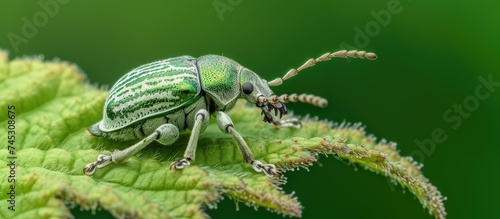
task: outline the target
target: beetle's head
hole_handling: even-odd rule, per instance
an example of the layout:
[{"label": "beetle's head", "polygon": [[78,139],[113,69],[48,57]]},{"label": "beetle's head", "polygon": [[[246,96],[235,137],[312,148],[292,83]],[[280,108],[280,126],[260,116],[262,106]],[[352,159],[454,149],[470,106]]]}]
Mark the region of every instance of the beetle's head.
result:
[{"label": "beetle's head", "polygon": [[272,102],[268,101],[268,97],[275,96],[274,94],[268,85],[267,81],[266,81],[261,78],[255,73],[247,68],[242,68],[240,74],[240,86],[241,90],[240,94],[240,98],[242,98],[262,109],[262,113],[264,116],[264,122],[273,122],[273,117],[270,112],[274,111],[275,116],[279,116],[279,118],[287,114],[287,108],[282,102],[278,101]]},{"label": "beetle's head", "polygon": [[326,53],[315,59],[310,59],[301,66],[295,69],[292,69],[285,74],[282,78],[277,78],[268,82],[262,79],[255,73],[245,68],[240,69],[240,97],[245,99],[249,102],[254,104],[262,109],[262,113],[264,116],[264,121],[267,122],[273,123],[273,117],[271,113],[274,110],[276,116],[280,117],[287,114],[287,109],[284,104],[290,101],[293,102],[298,102],[298,101],[311,104],[320,107],[326,107],[328,103],[326,99],[309,94],[293,94],[289,95],[285,94],[278,97],[274,94],[270,88],[272,86],[280,86],[284,81],[296,76],[300,72],[315,65],[316,63],[330,60],[333,58],[358,58],[372,60],[376,59],[377,55],[373,53],[362,51],[352,50],[350,51],[343,50],[332,53]]}]

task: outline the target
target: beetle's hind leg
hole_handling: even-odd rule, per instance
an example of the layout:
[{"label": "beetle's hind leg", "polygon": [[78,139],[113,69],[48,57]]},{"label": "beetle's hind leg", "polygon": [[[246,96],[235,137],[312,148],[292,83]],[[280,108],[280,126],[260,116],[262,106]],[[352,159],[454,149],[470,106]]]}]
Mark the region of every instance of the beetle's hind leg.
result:
[{"label": "beetle's hind leg", "polygon": [[179,136],[179,132],[178,128],[174,125],[170,124],[163,124],[157,128],[154,132],[137,143],[123,150],[114,150],[112,155],[106,155],[100,154],[97,159],[97,161],[87,164],[83,170],[84,174],[89,175],[93,174],[97,168],[101,168],[106,166],[113,162],[113,163],[117,163],[122,161],[138,152],[155,140],[164,145],[169,145],[173,143],[177,140]]},{"label": "beetle's hind leg", "polygon": [[193,162],[195,158],[195,154],[199,136],[201,132],[205,130],[208,125],[209,121],[209,113],[205,109],[201,109],[196,112],[194,122],[191,132],[190,138],[184,154],[184,157],[174,162],[170,165],[170,169],[174,168],[177,169],[181,169],[189,165],[192,160]]},{"label": "beetle's hind leg", "polygon": [[223,112],[219,111],[216,115],[218,125],[220,129],[223,133],[226,133],[231,135],[237,144],[243,155],[245,161],[251,164],[254,169],[258,172],[263,172],[268,176],[280,178],[282,177],[282,173],[272,164],[264,164],[259,161],[254,159],[254,156],[251,151],[247,144],[239,133],[235,130],[234,125],[229,116]]}]

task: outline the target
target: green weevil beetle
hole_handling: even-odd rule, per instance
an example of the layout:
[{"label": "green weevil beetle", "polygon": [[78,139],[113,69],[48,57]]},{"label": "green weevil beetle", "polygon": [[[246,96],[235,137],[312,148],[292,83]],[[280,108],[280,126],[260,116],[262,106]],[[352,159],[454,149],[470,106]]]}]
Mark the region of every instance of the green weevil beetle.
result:
[{"label": "green weevil beetle", "polygon": [[189,56],[182,56],[149,63],[134,69],[123,76],[112,87],[105,102],[102,120],[88,128],[88,132],[94,136],[123,141],[127,140],[140,139],[137,143],[123,150],[114,150],[111,155],[98,155],[97,160],[86,165],[83,171],[86,175],[92,175],[96,169],[104,167],[111,163],[120,162],[133,155],[154,141],[158,142],[163,145],[172,145],[179,137],[179,132],[187,129],[191,130],[190,137],[183,158],[172,163],[170,168],[181,169],[188,165],[195,160],[195,153],[199,135],[207,128],[210,115],[215,116],[218,126],[223,133],[230,134],[242,153],[244,160],[251,165],[257,171],[272,177],[281,177],[281,172],[272,164],[265,164],[255,159],[248,145],[237,131],[229,116],[225,112],[231,109],[238,99],[244,99],[262,110],[263,120],[278,127],[300,127],[300,121],[296,119],[281,120],[282,116],[287,114],[287,109],[284,103],[300,101],[322,107],[326,107],[327,101],[321,97],[303,94],[297,94],[276,96],[269,87],[280,85],[286,80],[295,76],[301,71],[314,65],[318,62],[325,61],[338,57],[343,58],[365,58],[371,60],[376,59],[376,54],[353,50],[349,51],[343,50],[332,53],[327,53],[315,59],[310,59],[297,69],[292,69],[281,78],[277,78],[268,82],[249,69],[226,57],[215,55],[208,55],[197,58]]}]

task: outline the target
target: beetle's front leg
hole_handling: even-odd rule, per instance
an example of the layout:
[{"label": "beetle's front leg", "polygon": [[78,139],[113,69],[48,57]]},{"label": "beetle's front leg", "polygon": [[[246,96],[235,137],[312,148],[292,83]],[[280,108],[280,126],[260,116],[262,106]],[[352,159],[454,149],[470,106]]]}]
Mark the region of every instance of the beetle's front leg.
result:
[{"label": "beetle's front leg", "polygon": [[283,120],[275,115],[273,115],[271,114],[272,121],[271,122],[275,127],[280,128],[295,128],[297,129],[302,127],[301,121],[299,119],[295,118],[285,119]]},{"label": "beetle's front leg", "polygon": [[194,123],[188,143],[183,158],[178,160],[174,162],[169,166],[171,170],[173,166],[176,169],[181,169],[186,166],[190,165],[190,162],[195,160],[195,154],[199,136],[202,131],[208,126],[209,120],[209,113],[205,109],[201,109],[197,111],[194,117]]},{"label": "beetle's front leg", "polygon": [[218,125],[221,131],[224,133],[230,134],[233,138],[238,146],[243,155],[245,162],[252,164],[253,168],[258,172],[264,171],[266,175],[274,177],[281,178],[283,173],[276,169],[275,165],[271,164],[264,164],[258,160],[254,160],[254,156],[251,151],[247,144],[239,133],[235,130],[234,125],[229,116],[220,110],[216,115]]},{"label": "beetle's front leg", "polygon": [[[299,119],[295,118],[288,119],[282,120],[281,118],[282,116],[287,114],[288,111],[286,107],[283,103],[279,102],[275,103],[259,104],[256,105],[261,108],[262,112],[261,111],[261,115],[264,115],[264,120],[262,121],[272,123],[275,127],[280,128],[301,128],[302,125]],[[274,115],[272,112],[274,109]]]},{"label": "beetle's front leg", "polygon": [[290,118],[292,119],[287,119],[283,120],[279,119],[273,121],[272,123],[275,127],[280,128],[297,128],[297,129],[302,127],[301,121],[299,119],[295,118]]}]

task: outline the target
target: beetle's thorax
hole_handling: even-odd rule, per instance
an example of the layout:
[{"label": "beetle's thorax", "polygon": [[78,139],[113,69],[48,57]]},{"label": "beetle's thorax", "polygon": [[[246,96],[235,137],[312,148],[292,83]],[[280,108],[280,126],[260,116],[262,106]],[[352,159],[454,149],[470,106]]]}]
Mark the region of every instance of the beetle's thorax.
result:
[{"label": "beetle's thorax", "polygon": [[226,57],[214,55],[206,55],[198,58],[197,63],[199,70],[201,84],[203,90],[212,104],[211,108],[215,107],[216,108],[210,110],[219,110],[225,111],[230,109],[235,103],[240,94],[239,73],[243,67],[236,62]]}]

